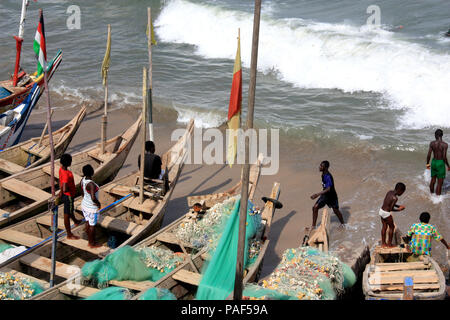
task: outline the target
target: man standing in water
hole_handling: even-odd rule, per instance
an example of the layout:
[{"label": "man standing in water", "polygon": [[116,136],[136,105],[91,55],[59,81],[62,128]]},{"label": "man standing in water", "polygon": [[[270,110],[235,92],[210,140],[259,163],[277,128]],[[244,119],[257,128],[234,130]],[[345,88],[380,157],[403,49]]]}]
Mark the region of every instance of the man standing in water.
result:
[{"label": "man standing in water", "polygon": [[328,170],[329,166],[330,166],[329,162],[326,160],[321,162],[319,169],[322,173],[322,182],[323,190],[320,192],[312,195],[310,199],[315,199],[320,196],[320,197],[316,202],[312,209],[313,211],[313,217],[312,228],[315,228],[318,215],[318,211],[326,205],[330,208],[332,208],[334,212],[337,216],[342,225],[344,225],[344,220],[342,215],[339,209],[338,199],[337,194],[335,188],[333,176],[331,174]]},{"label": "man standing in water", "polygon": [[[444,179],[446,175],[445,165],[447,165],[448,170],[450,171],[450,166],[447,160],[447,154],[448,144],[442,140],[443,132],[440,128],[435,131],[435,141],[430,142],[427,158],[427,169],[431,169],[431,173],[430,192],[434,194],[434,190],[436,179],[438,181],[436,189],[436,195],[441,195],[442,187]],[[430,166],[430,160],[432,151],[433,153],[433,158]]]},{"label": "man standing in water", "polygon": [[[397,211],[401,211],[405,209],[405,206],[395,204],[398,200],[398,196],[400,196],[406,191],[406,186],[402,182],[398,182],[395,186],[394,190],[388,191],[384,199],[383,204],[379,211],[380,216],[382,224],[381,237],[382,247],[396,247],[392,243],[393,236],[395,227],[394,221],[392,216],[392,212]],[[388,240],[386,243],[386,233],[389,228]]]}]

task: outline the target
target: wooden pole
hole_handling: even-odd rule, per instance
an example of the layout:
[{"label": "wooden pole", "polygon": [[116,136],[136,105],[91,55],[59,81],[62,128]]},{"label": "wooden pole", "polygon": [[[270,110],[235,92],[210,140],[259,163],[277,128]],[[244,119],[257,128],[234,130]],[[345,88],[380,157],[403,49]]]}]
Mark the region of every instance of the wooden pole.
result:
[{"label": "wooden pole", "polygon": [[[249,158],[249,143],[248,139],[245,139],[245,162],[242,169],[242,183],[240,209],[239,226],[239,232],[235,281],[233,300],[242,300],[243,281],[245,241],[247,206],[248,196],[249,174],[250,169]],[[256,79],[259,33],[261,4],[261,0],[255,0],[254,18],[252,44],[251,60],[248,99],[247,130],[253,128],[254,105],[255,97]]]},{"label": "wooden pole", "polygon": [[141,150],[140,161],[140,171],[139,186],[140,190],[139,197],[139,203],[142,204],[144,200],[144,176],[145,154],[146,131],[145,127],[146,117],[147,105],[146,107],[147,101],[147,80],[148,76],[146,66],[143,69],[143,97],[142,118],[143,128],[141,136],[142,136]]},{"label": "wooden pole", "polygon": [[[148,117],[149,139],[150,141],[154,141],[153,129],[152,110],[152,48],[151,17],[151,9],[152,8],[148,7],[148,26],[149,30],[148,43],[149,68],[149,77],[148,98]],[[145,128],[145,122],[143,127]]]},{"label": "wooden pole", "polygon": [[[52,200],[50,204],[51,208],[53,212],[53,230],[52,253],[52,260],[50,278],[50,287],[53,287],[56,264],[56,253],[58,222],[58,213],[57,206],[54,205],[55,193],[54,165],[54,148],[52,132],[51,113],[51,107],[47,76],[47,65],[43,65],[44,73],[44,88],[46,92],[47,100],[47,121],[49,138],[50,152],[50,156],[51,172],[50,181]],[[40,20],[43,14],[42,9],[39,10]]]},{"label": "wooden pole", "polygon": [[[48,123],[48,121],[46,121],[44,128],[41,134],[40,141],[39,139],[38,147],[40,147],[42,143],[42,141],[46,131],[47,131]],[[52,117],[54,110],[51,110],[51,117]]]},{"label": "wooden pole", "polygon": [[[107,132],[107,118],[108,98],[108,84],[107,77],[105,78],[105,82],[104,109],[104,113],[102,117],[101,126],[101,148],[100,153],[103,154],[105,153],[105,148]],[[111,35],[111,26],[112,25],[108,24],[108,32],[107,39],[109,39]]]}]

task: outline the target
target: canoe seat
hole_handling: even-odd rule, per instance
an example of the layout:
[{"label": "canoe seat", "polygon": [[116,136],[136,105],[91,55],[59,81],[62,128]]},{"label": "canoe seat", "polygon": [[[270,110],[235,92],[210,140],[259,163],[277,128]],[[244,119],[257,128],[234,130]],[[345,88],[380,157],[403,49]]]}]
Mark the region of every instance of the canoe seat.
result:
[{"label": "canoe seat", "polygon": [[24,167],[12,162],[5,159],[0,159],[0,170],[7,173],[12,175],[21,171],[24,170]]},{"label": "canoe seat", "polygon": [[[389,285],[370,285],[370,289],[375,292],[382,291],[403,291],[404,289],[404,285],[402,284],[391,285],[393,284]],[[419,290],[439,290],[440,288],[440,284],[438,283],[414,283],[413,285],[413,289],[414,291]]]},{"label": "canoe seat", "polygon": [[159,203],[159,201],[155,201],[151,199],[145,199],[141,205],[139,202],[139,197],[130,197],[130,198],[122,202],[123,206],[131,209],[143,212],[150,214],[152,214],[154,209],[156,208]]},{"label": "canoe seat", "polygon": [[437,283],[439,280],[438,276],[435,270],[410,270],[406,271],[401,271],[379,272],[375,272],[370,274],[368,279],[370,285],[375,285],[398,284],[403,284],[405,277],[413,277],[413,284],[426,283]]},{"label": "canoe seat", "polygon": [[16,244],[25,246],[27,247],[31,247],[39,243],[44,240],[44,239],[24,233],[11,229],[8,229],[0,231],[0,239]]},{"label": "canoe seat", "polygon": [[50,198],[51,194],[29,184],[14,178],[8,179],[1,182],[1,187],[12,192],[25,197],[29,198],[38,202],[46,200]]},{"label": "canoe seat", "polygon": [[86,251],[96,255],[104,254],[106,252],[110,250],[111,249],[105,246],[102,246],[98,248],[90,248],[88,245],[88,241],[80,238],[81,239],[68,239],[65,237],[63,238],[58,240],[58,242],[63,243],[72,247],[80,249],[84,251]]},{"label": "canoe seat", "polygon": [[169,232],[164,232],[166,233],[162,233],[156,237],[156,240],[162,242],[174,244],[178,245],[181,243],[185,247],[193,248],[193,246],[189,243],[182,241],[179,240],[173,233]]},{"label": "canoe seat", "polygon": [[127,288],[133,290],[141,291],[145,291],[146,290],[154,285],[154,282],[150,281],[124,281],[112,280],[108,282],[111,285]]},{"label": "canoe seat", "polygon": [[100,291],[99,289],[94,288],[85,286],[78,284],[67,284],[59,288],[59,291],[65,294],[76,297],[85,298],[90,296]]},{"label": "canoe seat", "polygon": [[[36,218],[36,222],[42,225],[48,226],[50,227],[52,223],[52,215],[46,215]],[[65,229],[64,223],[64,219],[62,218],[58,218],[58,229],[62,229],[61,230]]]},{"label": "canoe seat", "polygon": [[[21,263],[39,270],[49,273],[51,272],[52,261],[49,258],[43,257],[33,253],[29,253],[19,259]],[[66,264],[62,263],[63,262],[56,261],[55,274],[60,277],[67,279],[75,275],[80,272],[80,268]]]},{"label": "canoe seat", "polygon": [[201,274],[186,270],[182,269],[172,275],[172,278],[178,281],[179,281],[193,285],[198,286],[201,280]]},{"label": "canoe seat", "polygon": [[107,229],[121,232],[130,235],[134,235],[140,232],[141,232],[144,227],[140,225],[120,219],[116,218],[113,218],[109,216],[100,215],[98,219],[98,224],[102,227]]},{"label": "canoe seat", "polygon": [[98,147],[88,152],[87,151],[88,155],[97,160],[103,162],[107,162],[116,154],[106,151],[105,149],[105,153],[101,154],[100,153],[100,147]]},{"label": "canoe seat", "polygon": [[[77,185],[81,183],[82,177],[78,175],[72,171],[72,172],[74,179],[75,185]],[[60,166],[56,164],[55,163],[54,174],[55,178],[59,179],[59,172]],[[49,165],[47,166],[42,167],[42,169],[46,174],[51,175],[51,168]]]},{"label": "canoe seat", "polygon": [[36,143],[33,142],[28,144],[20,146],[21,149],[27,153],[40,157],[42,157],[48,154],[49,154],[49,146],[47,145],[42,145],[39,147],[37,143]]}]

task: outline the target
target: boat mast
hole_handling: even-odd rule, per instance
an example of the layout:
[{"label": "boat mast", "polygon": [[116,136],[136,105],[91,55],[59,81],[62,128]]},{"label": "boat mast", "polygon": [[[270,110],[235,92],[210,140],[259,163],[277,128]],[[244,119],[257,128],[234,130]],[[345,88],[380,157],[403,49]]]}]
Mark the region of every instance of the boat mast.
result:
[{"label": "boat mast", "polygon": [[16,41],[16,60],[14,73],[13,80],[13,86],[17,86],[19,67],[20,69],[20,61],[22,42],[23,42],[24,28],[26,12],[27,7],[29,3],[29,0],[22,0],[22,8],[20,21],[19,26],[19,31],[18,36],[14,36],[14,37]]},{"label": "boat mast", "polygon": [[[149,68],[149,72],[148,70],[149,76],[148,97],[147,96],[148,102],[148,119],[149,125],[148,123],[149,133],[149,139],[150,141],[154,141],[153,129],[152,108],[152,39],[152,30],[151,13],[151,9],[152,8],[148,7],[148,46]],[[144,127],[144,131],[145,129],[145,123],[143,123]]]},{"label": "boat mast", "polygon": [[143,67],[143,86],[142,90],[143,94],[142,119],[143,126],[141,136],[141,144],[140,163],[139,186],[140,193],[139,194],[139,202],[141,205],[144,201],[144,178],[145,156],[146,130],[145,125],[146,121],[147,105],[147,86],[148,72],[146,67]]},{"label": "boat mast", "polygon": [[[233,300],[242,300],[244,262],[245,240],[246,227],[247,205],[248,199],[249,177],[250,168],[249,159],[249,139],[245,139],[245,162],[242,169],[242,183],[240,207],[239,228],[239,232],[237,256],[235,281]],[[258,48],[261,5],[261,0],[255,0],[253,31],[251,60],[248,99],[247,130],[253,128],[254,106],[255,99],[256,79]]]}]

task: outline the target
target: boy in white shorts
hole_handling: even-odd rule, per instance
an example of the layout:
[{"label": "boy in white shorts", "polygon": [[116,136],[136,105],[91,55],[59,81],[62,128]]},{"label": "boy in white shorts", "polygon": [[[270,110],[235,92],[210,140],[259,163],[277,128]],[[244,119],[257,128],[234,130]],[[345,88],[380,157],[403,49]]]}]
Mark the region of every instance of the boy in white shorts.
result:
[{"label": "boy in white shorts", "polygon": [[[397,205],[398,196],[402,195],[406,189],[406,187],[403,183],[399,182],[396,185],[394,190],[388,191],[386,195],[382,206],[379,211],[379,214],[381,218],[382,224],[381,236],[382,240],[382,247],[396,247],[392,245],[392,240],[394,232],[395,227],[392,215],[392,211],[401,211],[405,209],[405,207],[401,205]],[[386,244],[386,232],[389,227],[389,234],[388,241]]]},{"label": "boy in white shorts", "polygon": [[83,193],[83,199],[81,205],[82,210],[84,217],[86,221],[86,231],[88,235],[88,246],[92,248],[96,248],[101,246],[95,244],[95,225],[97,224],[98,216],[98,212],[101,206],[98,200],[98,193],[99,187],[92,179],[94,172],[94,168],[90,165],[85,165],[82,169],[84,177],[81,182],[81,185]]}]

